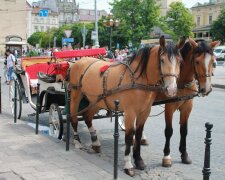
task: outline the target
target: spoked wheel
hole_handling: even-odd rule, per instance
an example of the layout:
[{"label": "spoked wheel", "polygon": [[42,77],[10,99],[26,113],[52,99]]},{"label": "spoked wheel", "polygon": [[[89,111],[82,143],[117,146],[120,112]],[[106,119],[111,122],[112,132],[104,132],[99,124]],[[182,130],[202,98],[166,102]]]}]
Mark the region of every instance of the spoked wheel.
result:
[{"label": "spoked wheel", "polygon": [[124,118],[125,117],[121,116],[118,118],[119,127],[120,125],[121,130],[125,131],[125,125]]},{"label": "spoked wheel", "polygon": [[9,100],[10,104],[11,112],[14,118],[14,114],[15,100],[15,83],[17,87],[16,89],[17,95],[16,101],[17,105],[16,103],[17,107],[16,105],[17,109],[17,119],[20,119],[22,110],[22,99],[20,91],[20,88],[18,83],[15,79],[14,81],[10,82],[9,89]]},{"label": "spoked wheel", "polygon": [[57,104],[51,104],[49,111],[49,121],[50,135],[56,138],[61,139],[62,139],[63,131],[63,119],[61,110]]}]

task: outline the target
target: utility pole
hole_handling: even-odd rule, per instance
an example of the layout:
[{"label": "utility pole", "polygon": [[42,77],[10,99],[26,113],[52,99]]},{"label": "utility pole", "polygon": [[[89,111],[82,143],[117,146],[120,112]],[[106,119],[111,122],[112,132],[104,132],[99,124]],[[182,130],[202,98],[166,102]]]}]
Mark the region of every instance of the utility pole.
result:
[{"label": "utility pole", "polygon": [[83,41],[83,48],[85,48],[85,44],[87,32],[86,27],[84,22],[82,30],[80,31],[82,31]]},{"label": "utility pole", "polygon": [[96,34],[95,45],[96,48],[99,48],[99,44],[98,33],[98,24],[97,11],[97,0],[95,0],[95,30]]}]

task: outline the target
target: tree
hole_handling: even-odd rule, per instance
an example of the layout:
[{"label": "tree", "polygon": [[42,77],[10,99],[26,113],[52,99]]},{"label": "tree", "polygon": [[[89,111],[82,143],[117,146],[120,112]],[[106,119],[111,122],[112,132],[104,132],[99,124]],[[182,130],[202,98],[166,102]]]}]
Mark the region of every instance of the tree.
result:
[{"label": "tree", "polygon": [[115,18],[118,18],[120,22],[119,30],[120,32],[120,36],[126,39],[126,40],[127,45],[130,40],[134,46],[138,46],[143,38],[149,38],[153,27],[157,24],[159,15],[160,15],[159,6],[157,6],[155,0],[115,0],[111,3],[112,7],[112,13],[114,14]]},{"label": "tree", "polygon": [[225,32],[224,34],[225,30],[225,9],[223,9],[217,19],[217,21],[216,19],[213,23],[210,31],[212,35],[212,39],[215,40],[220,40],[222,44],[225,43]]},{"label": "tree", "polygon": [[193,22],[193,18],[190,11],[186,8],[185,7],[183,3],[179,2],[172,2],[170,6],[170,10],[168,11],[166,16],[163,18],[162,22],[166,22],[165,23],[161,23],[161,26],[160,26],[164,32],[169,34],[170,36],[171,34],[172,39],[176,41],[182,36],[193,36],[192,29],[194,24]]},{"label": "tree", "polygon": [[33,46],[36,46],[36,44],[39,44],[40,40],[41,38],[42,40],[42,32],[36,32],[32,34],[27,40],[28,43]]}]

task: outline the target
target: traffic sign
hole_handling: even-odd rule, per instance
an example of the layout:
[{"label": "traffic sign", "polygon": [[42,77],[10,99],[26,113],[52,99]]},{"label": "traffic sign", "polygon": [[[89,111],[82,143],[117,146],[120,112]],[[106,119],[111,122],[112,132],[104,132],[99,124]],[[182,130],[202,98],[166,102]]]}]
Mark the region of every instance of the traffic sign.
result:
[{"label": "traffic sign", "polygon": [[91,40],[96,40],[97,36],[97,35],[96,31],[92,31],[91,36]]},{"label": "traffic sign", "polygon": [[48,10],[46,9],[41,9],[39,12],[40,17],[48,17]]},{"label": "traffic sign", "polygon": [[62,42],[63,44],[68,43],[73,43],[74,42],[74,38],[62,38]]},{"label": "traffic sign", "polygon": [[72,30],[64,30],[64,33],[67,38],[69,38],[71,36]]}]

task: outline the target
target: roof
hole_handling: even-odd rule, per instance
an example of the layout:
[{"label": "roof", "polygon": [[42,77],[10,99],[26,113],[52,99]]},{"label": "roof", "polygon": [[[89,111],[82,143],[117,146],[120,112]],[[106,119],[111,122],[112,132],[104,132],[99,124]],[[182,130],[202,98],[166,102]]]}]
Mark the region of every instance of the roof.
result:
[{"label": "roof", "polygon": [[217,5],[217,3],[213,2],[207,2],[209,3],[200,4],[202,3],[197,3],[192,7],[191,8],[191,9],[195,8],[208,6]]},{"label": "roof", "polygon": [[16,41],[9,41],[3,44],[8,45],[26,45],[28,43]]}]

